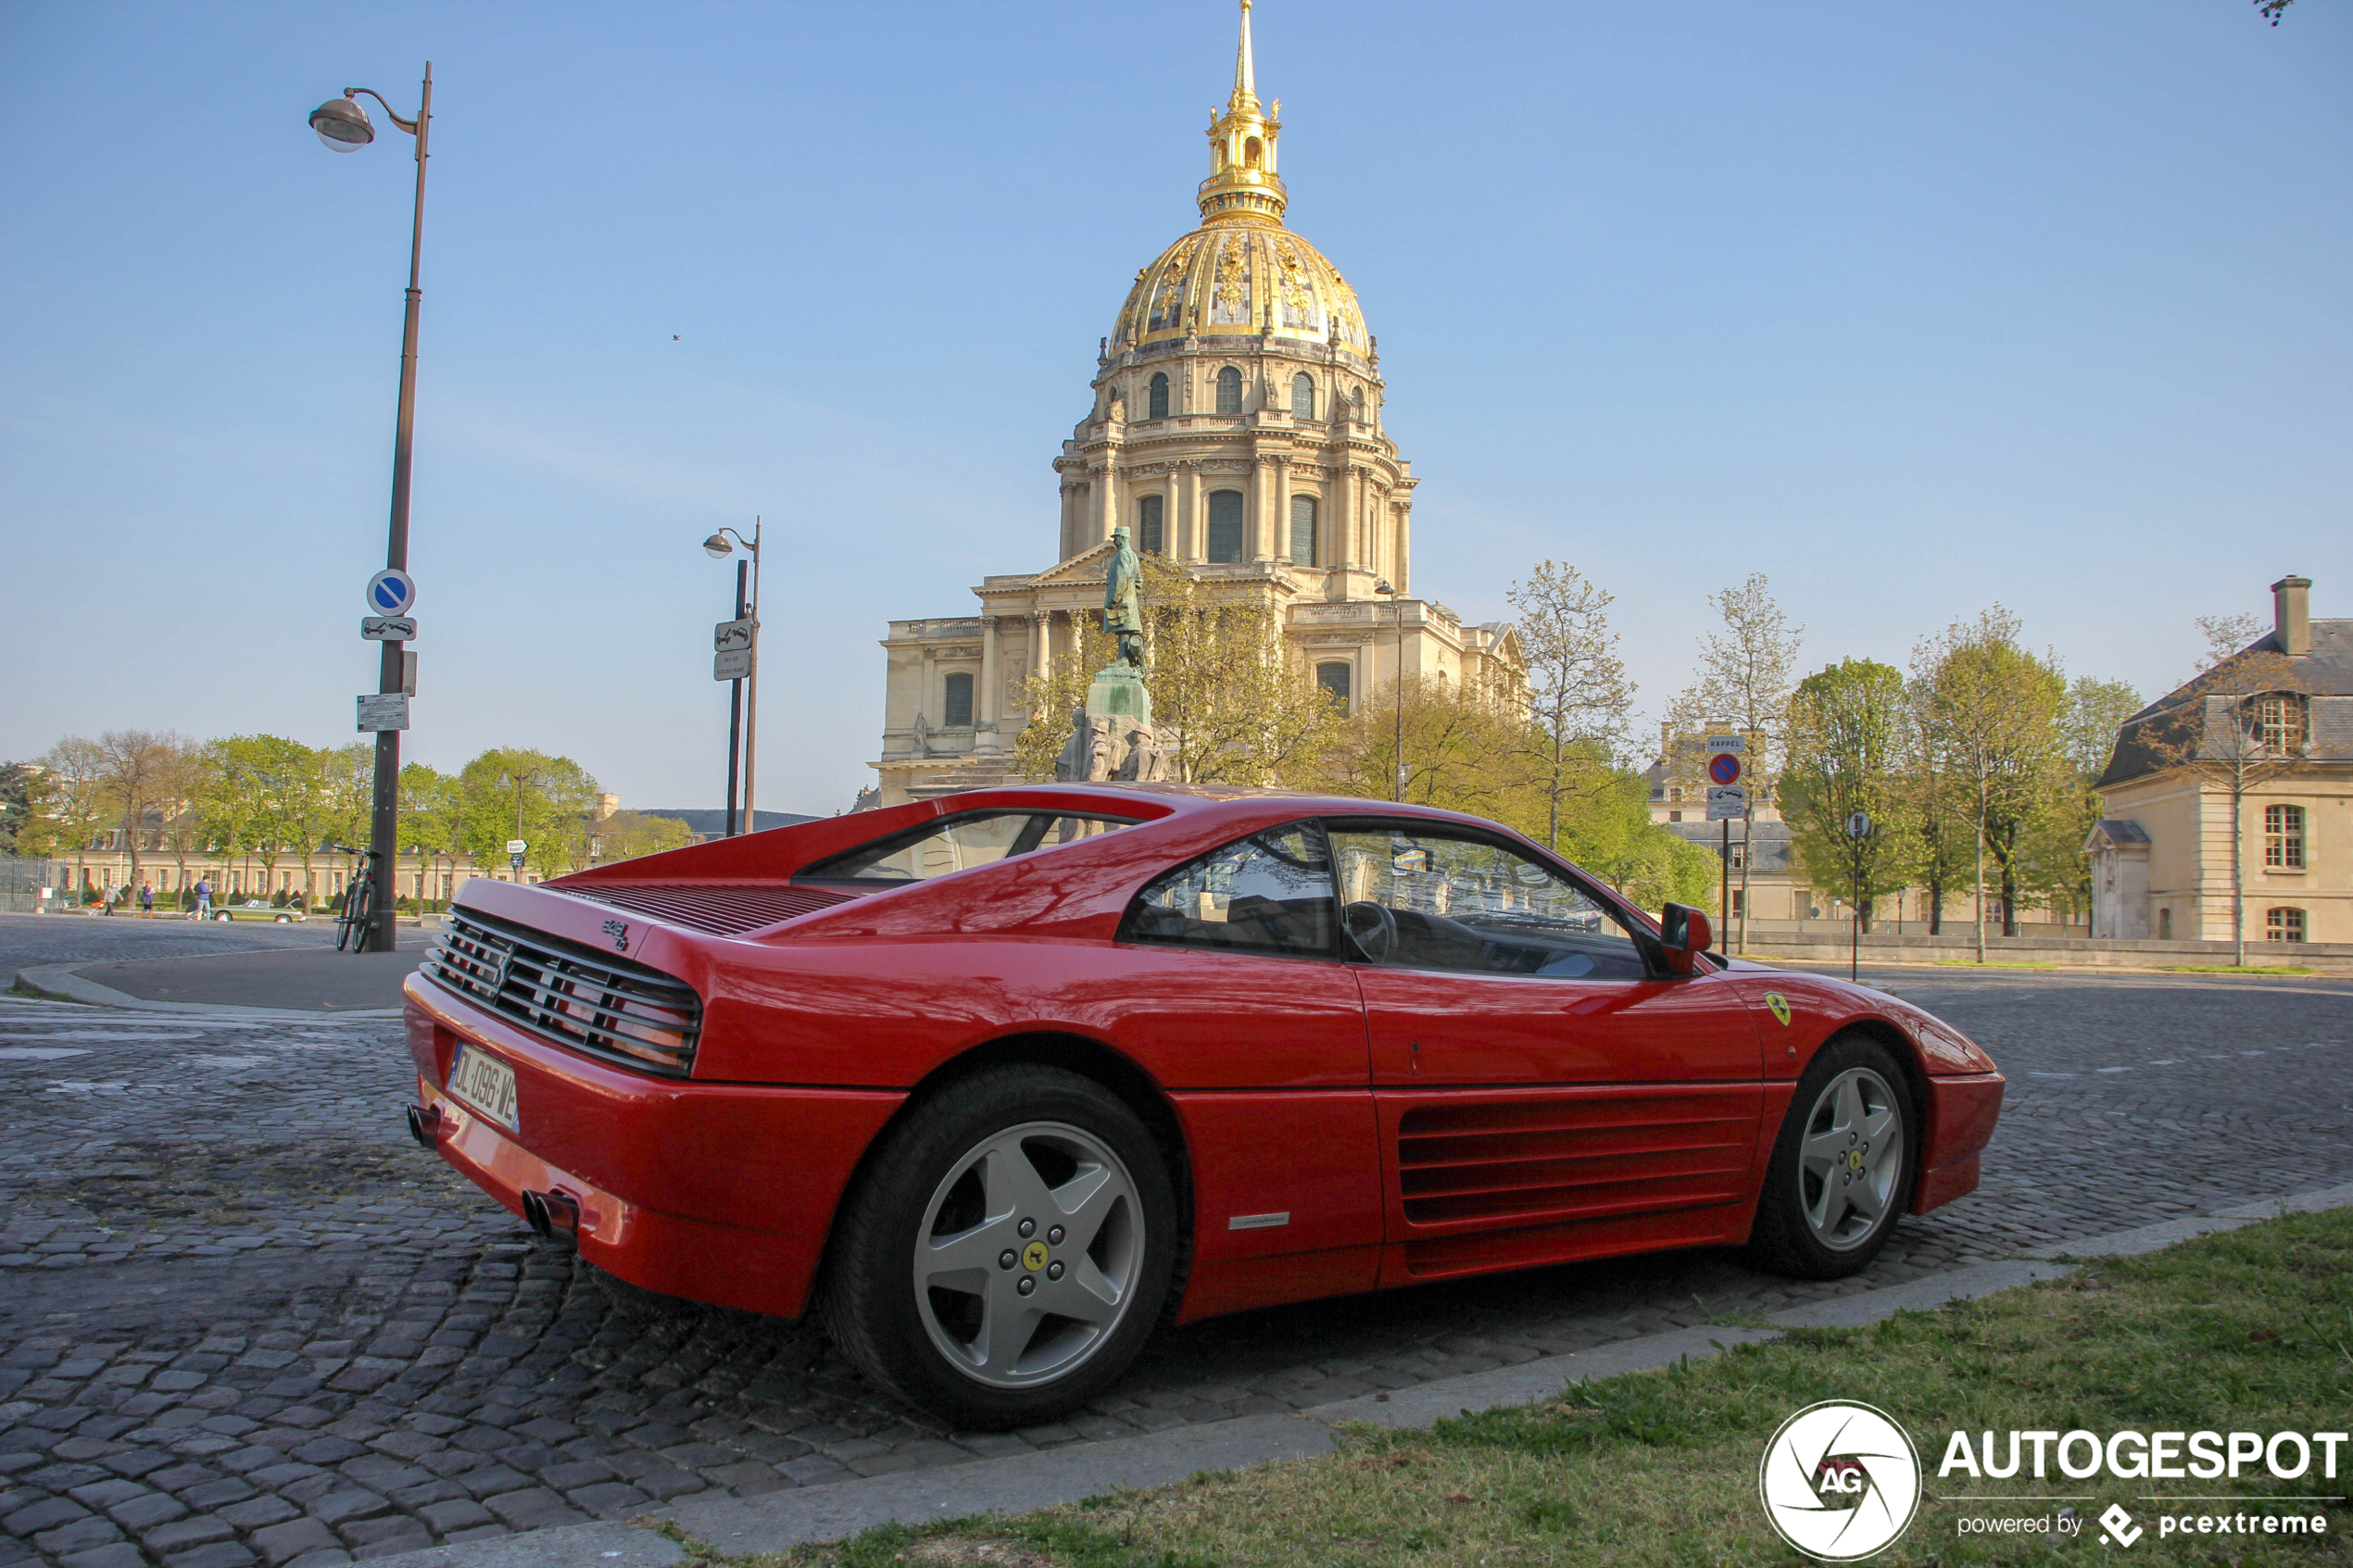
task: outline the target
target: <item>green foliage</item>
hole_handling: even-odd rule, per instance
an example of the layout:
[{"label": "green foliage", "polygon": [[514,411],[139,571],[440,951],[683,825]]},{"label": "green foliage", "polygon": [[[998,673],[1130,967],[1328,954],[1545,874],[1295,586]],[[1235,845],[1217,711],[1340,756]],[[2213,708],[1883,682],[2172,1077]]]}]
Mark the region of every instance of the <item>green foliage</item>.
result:
[{"label": "green foliage", "polygon": [[522,747],[485,750],[465,765],[458,778],[465,798],[462,846],[482,872],[507,865],[506,841],[520,836],[529,844],[525,864],[543,878],[560,876],[587,864],[590,834],[598,791],[596,780],[573,759]]},{"label": "green foliage", "polygon": [[[1910,731],[1905,682],[1899,671],[1877,661],[1849,658],[1801,681],[1790,704],[1779,808],[1791,827],[1797,871],[1816,888],[1865,905],[1908,885],[1910,869],[1905,852],[1916,839],[1901,779]],[[1849,834],[1848,823],[1856,811],[1869,815],[1872,829],[1859,840]]]}]

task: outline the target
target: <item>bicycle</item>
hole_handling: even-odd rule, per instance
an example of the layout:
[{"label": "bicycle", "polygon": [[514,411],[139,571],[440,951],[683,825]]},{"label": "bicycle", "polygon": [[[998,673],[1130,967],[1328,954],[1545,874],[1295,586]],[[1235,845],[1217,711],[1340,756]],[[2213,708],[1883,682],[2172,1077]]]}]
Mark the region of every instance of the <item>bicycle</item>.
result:
[{"label": "bicycle", "polygon": [[[336,950],[364,952],[367,948],[367,935],[372,913],[375,875],[373,862],[380,858],[375,851],[331,842],[327,847],[354,857],[337,923]],[[365,872],[360,868],[363,856],[370,864]]]}]

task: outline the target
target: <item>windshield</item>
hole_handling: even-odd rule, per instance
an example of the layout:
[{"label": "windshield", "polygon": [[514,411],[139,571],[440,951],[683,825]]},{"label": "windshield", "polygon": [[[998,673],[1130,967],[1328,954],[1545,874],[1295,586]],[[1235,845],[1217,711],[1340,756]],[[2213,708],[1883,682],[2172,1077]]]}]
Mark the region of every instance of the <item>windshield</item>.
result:
[{"label": "windshield", "polygon": [[970,812],[946,817],[817,862],[797,874],[793,881],[886,884],[918,882],[1070,843],[1131,825],[1136,819],[1020,810]]}]

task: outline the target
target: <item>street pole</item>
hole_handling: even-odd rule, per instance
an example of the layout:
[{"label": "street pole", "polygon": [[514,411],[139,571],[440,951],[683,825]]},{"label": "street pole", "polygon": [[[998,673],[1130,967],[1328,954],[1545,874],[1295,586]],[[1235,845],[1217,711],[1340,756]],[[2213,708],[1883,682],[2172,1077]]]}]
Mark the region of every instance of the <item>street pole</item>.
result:
[{"label": "street pole", "polygon": [[1730,862],[1729,834],[1730,819],[1720,819],[1722,839],[1720,852],[1722,885],[1720,907],[1727,931],[1730,929],[1730,912],[1729,881]]},{"label": "street pole", "polygon": [[[431,64],[427,61],[414,132],[416,171],[410,264],[406,294],[386,566],[404,571],[408,568],[411,461],[421,294],[420,267],[432,91]],[[396,928],[394,907],[398,826],[399,731],[377,732],[371,827],[371,855],[367,872],[374,884],[369,928],[362,935],[361,951],[390,952],[396,947]],[[405,644],[387,641],[382,644],[379,693],[389,694],[403,690]]]},{"label": "street pole", "polygon": [[754,803],[757,753],[756,748],[759,641],[760,585],[761,518],[755,516],[755,531],[750,546],[751,563],[750,596],[748,607],[739,604],[738,620],[748,613],[753,620],[750,668],[745,696],[743,782],[743,831],[757,831]]},{"label": "street pole", "polygon": [[[737,784],[744,696],[744,680],[737,678],[731,681],[730,721],[728,734],[724,836],[733,837],[737,834]],[[743,620],[746,610],[747,564],[739,559],[737,567],[735,604],[735,620]]]}]

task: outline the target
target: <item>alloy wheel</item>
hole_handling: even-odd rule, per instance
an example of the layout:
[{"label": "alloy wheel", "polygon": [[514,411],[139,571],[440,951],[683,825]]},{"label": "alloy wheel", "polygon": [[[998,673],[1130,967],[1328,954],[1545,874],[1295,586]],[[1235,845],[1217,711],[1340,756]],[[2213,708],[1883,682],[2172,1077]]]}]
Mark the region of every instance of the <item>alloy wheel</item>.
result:
[{"label": "alloy wheel", "polygon": [[1843,1252],[1863,1245],[1888,1221],[1898,1198],[1896,1185],[1903,1173],[1905,1142],[1900,1100],[1885,1078],[1868,1067],[1853,1067],[1838,1074],[1824,1088],[1810,1111],[1801,1141],[1798,1175],[1801,1203],[1810,1232],[1826,1248]]},{"label": "alloy wheel", "polygon": [[951,1164],[927,1201],[913,1248],[912,1280],[918,1313],[934,1346],[967,1378],[1001,1389],[1037,1386],[1070,1374],[1101,1348],[1129,1309],[1146,1251],[1142,1210],[1127,1169],[1106,1144],[1080,1127],[1039,1121],[1008,1128],[977,1144]]}]

